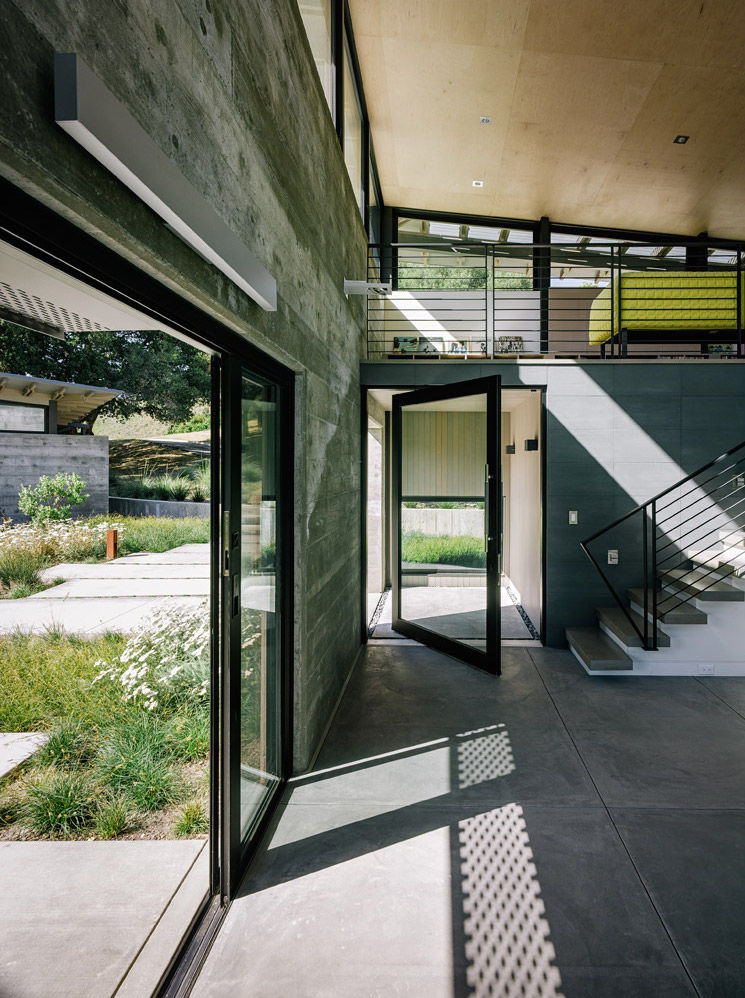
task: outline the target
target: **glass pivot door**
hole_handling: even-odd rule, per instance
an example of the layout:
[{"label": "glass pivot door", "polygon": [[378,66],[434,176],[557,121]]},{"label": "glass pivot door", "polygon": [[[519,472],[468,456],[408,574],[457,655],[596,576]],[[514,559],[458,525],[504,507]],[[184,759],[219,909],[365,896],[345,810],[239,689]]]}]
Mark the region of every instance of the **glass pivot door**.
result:
[{"label": "glass pivot door", "polygon": [[393,630],[496,674],[500,673],[500,585],[501,491],[499,451],[500,431],[500,378],[495,376],[404,393],[393,396],[392,448]]}]

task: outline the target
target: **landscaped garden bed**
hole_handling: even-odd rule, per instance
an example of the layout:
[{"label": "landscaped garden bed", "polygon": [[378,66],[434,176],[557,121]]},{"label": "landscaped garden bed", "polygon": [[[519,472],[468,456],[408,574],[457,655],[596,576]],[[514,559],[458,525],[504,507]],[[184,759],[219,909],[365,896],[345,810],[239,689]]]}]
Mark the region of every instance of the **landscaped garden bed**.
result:
[{"label": "landscaped garden bed", "polygon": [[209,543],[209,519],[198,517],[128,517],[112,514],[74,520],[51,521],[35,524],[13,524],[8,521],[0,526],[0,598],[22,598],[47,588],[50,583],[42,581],[40,574],[43,569],[62,563],[104,561],[106,556],[106,539],[108,528],[119,530],[119,555],[141,552],[163,552],[186,543]]},{"label": "landscaped garden bed", "polygon": [[209,675],[209,616],[206,602],[196,610],[163,609],[130,638],[108,634],[89,640],[52,632],[42,635],[17,634],[0,637],[0,731],[40,731],[49,733],[49,741],[23,769],[0,787],[0,840],[147,838],[205,835],[208,829]]}]

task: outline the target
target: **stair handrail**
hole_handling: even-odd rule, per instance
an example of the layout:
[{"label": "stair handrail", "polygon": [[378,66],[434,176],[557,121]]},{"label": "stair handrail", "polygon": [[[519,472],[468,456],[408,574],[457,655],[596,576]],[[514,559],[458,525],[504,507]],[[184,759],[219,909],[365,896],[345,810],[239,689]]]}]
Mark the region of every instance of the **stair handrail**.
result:
[{"label": "stair handrail", "polygon": [[[600,576],[630,625],[640,639],[645,650],[656,650],[658,646],[658,622],[657,618],[658,600],[657,557],[657,502],[663,498],[739,452],[745,450],[745,441],[742,441],[650,498],[627,512],[580,542],[580,546]],[[638,626],[626,604],[588,547],[593,542],[637,514],[642,516],[642,552],[644,585],[643,628]],[[649,550],[648,529],[651,524],[651,547],[652,575],[653,585],[649,586]],[[717,574],[708,585],[703,587],[704,591],[722,580]],[[707,481],[712,481],[729,469],[725,468],[720,470]],[[703,573],[705,578],[719,570],[711,568]],[[695,595],[690,594],[677,605],[690,601]],[[736,461],[729,467],[734,468],[740,462]],[[651,613],[651,636],[650,631],[650,609]],[[682,581],[682,586],[686,587],[686,583]]]}]

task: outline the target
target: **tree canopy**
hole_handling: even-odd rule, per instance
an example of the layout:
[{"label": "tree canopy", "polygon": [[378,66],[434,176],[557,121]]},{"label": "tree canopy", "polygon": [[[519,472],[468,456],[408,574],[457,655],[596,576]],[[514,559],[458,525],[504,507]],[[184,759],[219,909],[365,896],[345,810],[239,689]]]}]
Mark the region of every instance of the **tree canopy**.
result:
[{"label": "tree canopy", "polygon": [[160,331],[92,331],[68,333],[63,341],[0,320],[0,370],[10,373],[122,390],[124,394],[106,404],[103,411],[122,420],[139,412],[170,423],[188,419],[195,405],[210,400],[210,374],[208,357],[194,348]]}]

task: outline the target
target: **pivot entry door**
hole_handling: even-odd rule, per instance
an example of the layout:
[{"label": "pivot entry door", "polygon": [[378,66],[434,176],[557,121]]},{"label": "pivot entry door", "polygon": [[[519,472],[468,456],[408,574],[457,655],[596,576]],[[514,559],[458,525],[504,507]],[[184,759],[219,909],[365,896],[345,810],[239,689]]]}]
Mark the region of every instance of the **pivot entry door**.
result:
[{"label": "pivot entry door", "polygon": [[499,456],[500,426],[500,377],[489,377],[399,394],[393,397],[392,482],[393,630],[496,674],[500,673],[500,588],[501,488]]}]

